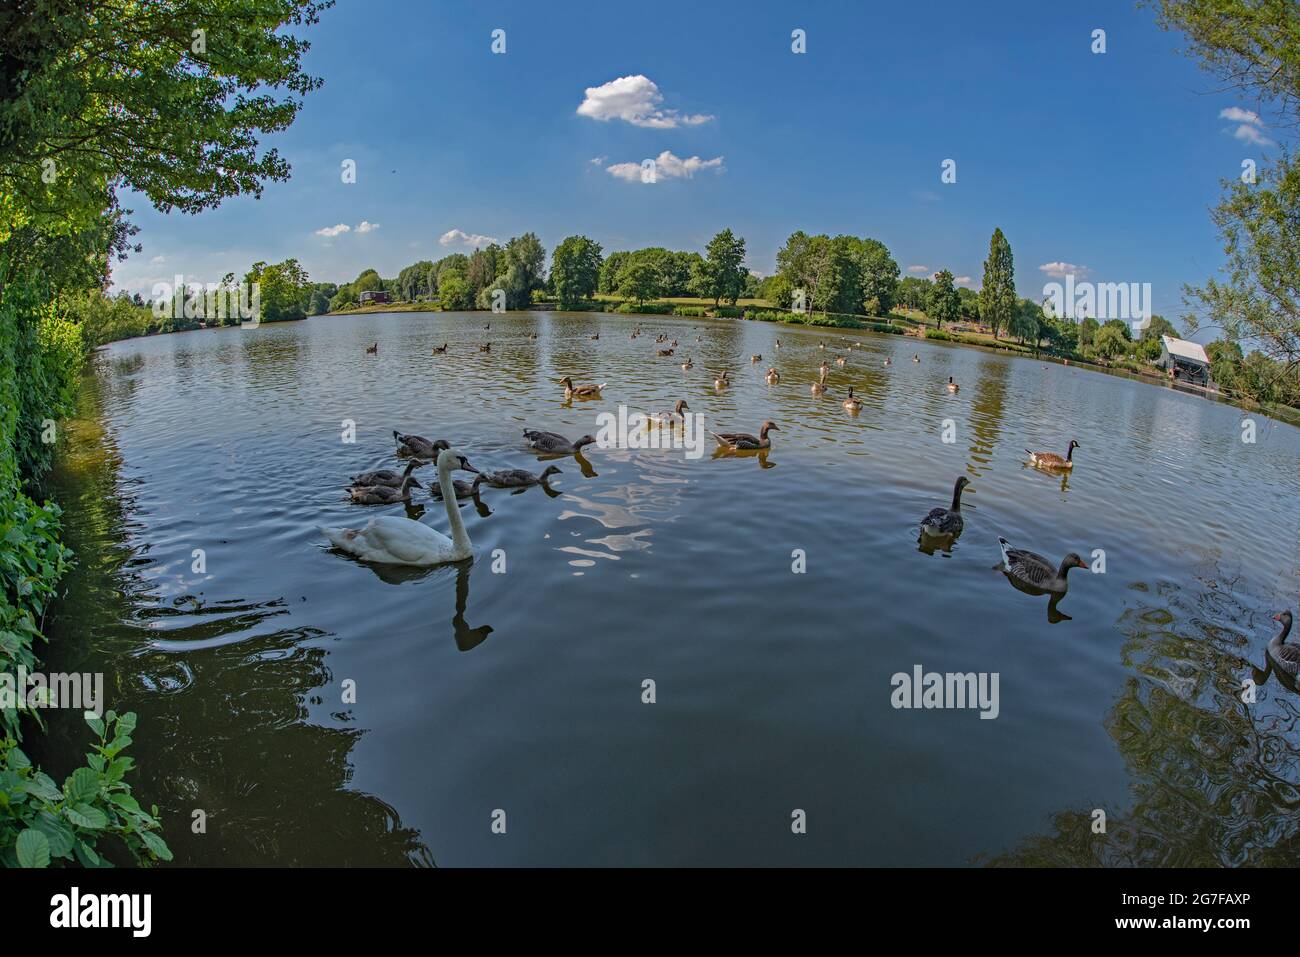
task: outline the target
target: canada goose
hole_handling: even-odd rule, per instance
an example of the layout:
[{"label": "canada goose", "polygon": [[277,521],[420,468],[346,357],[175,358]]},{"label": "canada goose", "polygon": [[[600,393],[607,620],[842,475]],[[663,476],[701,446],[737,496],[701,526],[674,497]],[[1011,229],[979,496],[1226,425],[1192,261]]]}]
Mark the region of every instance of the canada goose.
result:
[{"label": "canada goose", "polygon": [[320,527],[321,531],[334,547],[366,562],[420,566],[428,566],[457,561],[473,556],[472,546],[456,504],[450,474],[452,470],[468,464],[458,452],[449,449],[442,452],[438,461],[438,474],[452,534],[450,538],[422,523],[405,517],[381,516],[373,519],[362,529]]},{"label": "canada goose", "polygon": [[431,461],[436,459],[440,451],[447,449],[450,445],[444,440],[431,441],[421,436],[415,435],[404,435],[393,429],[393,437],[398,446],[397,452],[398,456],[410,456]]},{"label": "canada goose", "polygon": [[538,338],[538,334],[536,332],[529,334],[529,339],[532,341],[536,341]]},{"label": "canada goose", "polygon": [[758,437],[745,433],[712,433],[717,441],[720,447],[731,450],[754,450],[769,449],[772,445],[767,433],[772,430],[779,430],[778,426],[770,421],[766,421],[761,425]]},{"label": "canada goose", "polygon": [[751,356],[751,363],[756,364],[762,361],[762,357],[761,354],[755,354]]},{"label": "canada goose", "polygon": [[1025,550],[1011,547],[1006,539],[999,537],[1006,573],[1012,578],[1025,586],[1056,594],[1064,594],[1068,587],[1066,575],[1071,568],[1088,568],[1087,564],[1075,553],[1068,553],[1057,567],[1041,555]]},{"label": "canada goose", "polygon": [[671,343],[671,346],[675,348],[678,346],[678,340],[674,338]]},{"label": "canada goose", "polygon": [[863,406],[862,402],[859,398],[855,397],[853,388],[851,385],[848,390],[848,396],[842,403],[845,410],[855,413],[860,412]]},{"label": "canada goose", "polygon": [[595,437],[588,434],[572,442],[562,435],[553,432],[534,430],[524,430],[523,434],[530,448],[536,451],[546,453],[566,454],[579,452],[583,447],[597,442]]},{"label": "canada goose", "polygon": [[915,364],[920,362],[919,354],[914,354],[913,358],[912,356],[912,360]]},{"label": "canada goose", "polygon": [[351,487],[385,486],[400,487],[404,478],[409,475],[415,469],[422,466],[424,462],[417,458],[411,460],[403,471],[398,471],[391,469],[383,469],[361,473],[351,477]]},{"label": "canada goose", "polygon": [[448,344],[445,342],[442,346],[438,347],[437,346],[433,347],[432,352],[435,354],[443,354],[447,353],[448,349]]},{"label": "canada goose", "polygon": [[883,363],[884,366],[892,366],[892,358],[886,357]]},{"label": "canada goose", "polygon": [[1267,651],[1268,660],[1271,665],[1294,679],[1300,677],[1300,645],[1286,644],[1286,640],[1292,627],[1293,621],[1292,613],[1288,610],[1272,615],[1272,620],[1279,622],[1282,626],[1281,632],[1270,640]]},{"label": "canada goose", "polygon": [[693,367],[693,363],[692,359],[688,357],[681,365],[682,370],[689,370]]},{"label": "canada goose", "polygon": [[827,390],[826,380],[827,374],[827,369],[821,369],[819,380],[811,384],[811,394],[815,396],[823,395]]},{"label": "canada goose", "polygon": [[779,383],[779,371],[774,367],[770,367],[765,376],[766,381],[768,385],[775,385]]},{"label": "canada goose", "polygon": [[670,357],[674,355],[675,350],[671,348],[657,350],[658,355],[662,357]]},{"label": "canada goose", "polygon": [[846,365],[847,357],[843,355],[837,355],[835,361],[836,365],[841,366]]},{"label": "canada goose", "polygon": [[491,343],[489,342],[480,346],[479,351],[482,353],[490,353],[491,347]]},{"label": "canada goose", "polygon": [[596,333],[591,335],[589,338],[594,341],[599,340],[600,336],[598,332]]},{"label": "canada goose", "polygon": [[964,523],[960,510],[962,492],[971,483],[964,475],[955,480],[952,502],[950,508],[935,507],[921,520],[921,532],[933,536],[948,535],[956,536],[961,533]]},{"label": "canada goose", "polygon": [[665,412],[653,413],[648,416],[649,421],[662,427],[666,426],[670,427],[684,423],[684,411],[690,409],[685,400],[680,399],[675,404],[673,412]]},{"label": "canada goose", "polygon": [[950,393],[956,393],[959,389],[959,385],[954,381],[953,377],[950,376],[947,384],[947,388]]},{"label": "canada goose", "polygon": [[828,362],[824,358],[819,366],[819,370],[823,375],[829,372],[830,366]]},{"label": "canada goose", "polygon": [[1067,455],[1063,458],[1055,453],[1045,452],[1032,452],[1025,450],[1030,457],[1030,464],[1034,466],[1049,469],[1073,469],[1072,456],[1074,449],[1080,447],[1076,440],[1071,440],[1067,450]]},{"label": "canada goose", "polygon": [[346,489],[353,504],[372,505],[393,504],[410,501],[412,487],[423,487],[421,483],[408,472],[397,487],[382,485],[350,487]]},{"label": "canada goose", "polygon": [[774,347],[779,349],[780,347],[781,349],[781,343],[779,339],[779,338],[775,340]]},{"label": "canada goose", "polygon": [[510,469],[480,473],[473,482],[474,486],[484,483],[494,488],[524,488],[536,485],[546,484],[549,477],[554,474],[561,474],[561,470],[555,466],[548,466],[540,476],[523,469]]},{"label": "canada goose", "polygon": [[378,344],[376,341],[373,345],[366,347],[366,354],[377,354],[378,350]]},{"label": "canada goose", "polygon": [[559,382],[564,386],[566,398],[598,398],[606,383],[575,386],[570,376],[566,376]]},{"label": "canada goose", "polygon": [[825,349],[825,345],[824,341],[819,341],[818,348],[823,350]]},{"label": "canada goose", "polygon": [[714,385],[715,385],[715,389],[720,390],[727,388],[729,385],[729,371],[724,370],[719,377],[715,378]]}]

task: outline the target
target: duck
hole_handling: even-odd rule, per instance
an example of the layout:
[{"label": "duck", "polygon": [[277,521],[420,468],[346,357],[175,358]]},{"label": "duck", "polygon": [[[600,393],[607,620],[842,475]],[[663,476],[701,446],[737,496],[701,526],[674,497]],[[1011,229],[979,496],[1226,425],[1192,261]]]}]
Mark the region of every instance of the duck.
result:
[{"label": "duck", "polygon": [[715,385],[715,389],[720,390],[727,388],[729,385],[729,372],[725,369],[719,377],[715,378],[714,385]]},{"label": "duck", "polygon": [[555,466],[549,466],[542,472],[540,476],[523,469],[509,469],[480,473],[473,482],[475,488],[481,483],[497,488],[525,488],[533,486],[546,484],[550,476],[554,474],[561,474],[562,470]]},{"label": "duck", "polygon": [[769,449],[772,445],[768,433],[773,430],[779,430],[778,426],[771,421],[766,421],[761,424],[758,436],[745,433],[712,433],[721,448],[736,451]]},{"label": "duck", "polygon": [[811,394],[815,396],[823,395],[827,390],[826,381],[827,371],[824,367],[821,371],[819,379],[812,384],[811,389]]},{"label": "duck", "polygon": [[1270,640],[1267,650],[1268,662],[1275,668],[1294,679],[1300,678],[1300,645],[1286,644],[1286,640],[1292,627],[1293,621],[1292,613],[1288,610],[1273,615],[1272,620],[1279,622],[1282,626],[1281,632]]},{"label": "duck", "polygon": [[779,383],[779,371],[774,367],[770,367],[767,371],[765,378],[768,385],[775,385]]},{"label": "duck", "polygon": [[1066,555],[1058,566],[1054,566],[1047,558],[1028,550],[1013,548],[1005,538],[998,537],[1007,574],[1013,579],[1026,586],[1055,594],[1064,594],[1068,587],[1066,575],[1071,568],[1088,568],[1086,564],[1078,554],[1072,552]]},{"label": "duck", "polygon": [[373,345],[366,347],[366,354],[377,354],[378,350],[378,344],[376,341]]},{"label": "duck", "polygon": [[954,378],[950,376],[947,385],[947,390],[951,393],[956,393],[959,389],[959,385],[955,383]]},{"label": "duck", "polygon": [[408,471],[401,481],[398,487],[383,485],[361,486],[353,486],[346,489],[353,504],[372,505],[385,505],[411,501],[411,487],[423,487],[419,481]]},{"label": "duck", "polygon": [[681,365],[681,367],[684,371],[688,371],[693,368],[693,363],[692,359],[688,357]]},{"label": "duck", "polygon": [[433,354],[443,354],[447,353],[448,349],[448,343],[444,342],[444,343],[441,347],[435,346],[432,350]]},{"label": "duck", "polygon": [[563,454],[577,453],[584,447],[597,441],[595,437],[589,434],[573,442],[558,433],[534,430],[524,430],[523,434],[530,448],[537,452]]},{"label": "duck", "polygon": [[421,436],[410,434],[405,435],[393,430],[393,437],[398,447],[397,452],[398,456],[412,456],[417,458],[431,461],[437,458],[440,451],[447,449],[450,445],[444,440],[431,441]]},{"label": "duck", "polygon": [[676,402],[672,412],[651,413],[648,417],[649,421],[662,427],[667,426],[669,427],[684,423],[684,410],[689,410],[689,406],[684,399],[680,399]]},{"label": "duck", "polygon": [[455,501],[451,470],[469,465],[455,449],[444,449],[438,457],[438,476],[452,534],[450,538],[420,522],[406,517],[380,516],[373,519],[362,529],[319,527],[321,532],[333,547],[366,562],[418,566],[429,566],[464,560],[473,554],[472,545]]},{"label": "duck", "polygon": [[570,376],[566,376],[559,381],[564,387],[566,398],[599,398],[606,383],[575,386]]},{"label": "duck", "polygon": [[1072,438],[1067,449],[1067,453],[1064,458],[1054,453],[1046,452],[1033,452],[1025,450],[1030,457],[1029,461],[1032,466],[1050,469],[1073,469],[1072,456],[1074,449],[1081,446]]},{"label": "duck", "polygon": [[935,507],[923,518],[920,524],[922,533],[934,536],[950,535],[955,536],[961,533],[964,523],[960,510],[962,492],[970,483],[966,476],[961,476],[955,482],[951,506],[947,508]]},{"label": "duck", "polygon": [[350,483],[352,487],[362,487],[381,486],[400,487],[405,477],[411,474],[413,470],[426,464],[417,458],[411,461],[402,472],[391,469],[383,469],[364,472],[351,477]]},{"label": "duck", "polygon": [[842,403],[845,410],[854,413],[860,412],[863,406],[862,401],[854,395],[854,391],[851,385],[848,390],[848,396]]},{"label": "duck", "polygon": [[751,364],[756,364],[762,361],[762,357],[761,354],[755,354],[751,356]]}]

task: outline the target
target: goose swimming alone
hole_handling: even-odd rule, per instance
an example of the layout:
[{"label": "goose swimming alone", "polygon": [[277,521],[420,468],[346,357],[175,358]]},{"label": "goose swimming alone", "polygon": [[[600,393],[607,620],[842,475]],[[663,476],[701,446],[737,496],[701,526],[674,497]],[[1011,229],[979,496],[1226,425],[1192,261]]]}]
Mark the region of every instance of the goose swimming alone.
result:
[{"label": "goose swimming alone", "polygon": [[1030,464],[1037,467],[1049,469],[1073,469],[1072,455],[1074,450],[1080,447],[1076,440],[1071,439],[1065,457],[1049,452],[1033,452],[1025,450],[1030,457]]},{"label": "goose swimming alone", "polygon": [[951,506],[947,508],[935,507],[921,520],[921,532],[934,536],[959,535],[964,528],[964,521],[960,511],[962,491],[970,484],[969,479],[962,475],[955,482]]},{"label": "goose swimming alone", "polygon": [[848,395],[842,404],[845,410],[854,413],[860,412],[863,406],[862,401],[854,395],[854,391],[851,385],[848,390]]},{"label": "goose swimming alone", "polygon": [[947,385],[947,390],[951,393],[956,393],[959,389],[959,385],[955,383],[954,378],[950,376]]},{"label": "goose swimming alone", "polygon": [[599,398],[606,383],[575,386],[570,376],[565,376],[559,382],[564,386],[566,398]]},{"label": "goose swimming alone", "polygon": [[1022,549],[1013,548],[1006,539],[999,537],[1006,572],[1011,577],[1025,586],[1056,594],[1064,594],[1068,588],[1067,575],[1071,568],[1088,568],[1087,564],[1075,553],[1067,554],[1058,567],[1041,555]]},{"label": "goose swimming alone", "polygon": [[775,385],[779,383],[779,371],[774,367],[770,367],[765,376],[765,379],[768,385]]},{"label": "goose swimming alone", "polygon": [[745,433],[712,433],[721,448],[738,451],[770,449],[771,444],[768,434],[771,430],[779,430],[778,426],[771,421],[764,421],[757,436]]},{"label": "goose swimming alone", "polygon": [[463,456],[453,449],[444,449],[438,457],[438,475],[452,534],[450,538],[422,523],[405,517],[389,516],[375,517],[362,529],[319,527],[333,547],[365,562],[419,566],[428,566],[463,560],[472,556],[472,546],[456,503],[451,474],[453,469],[464,468],[472,471]]}]

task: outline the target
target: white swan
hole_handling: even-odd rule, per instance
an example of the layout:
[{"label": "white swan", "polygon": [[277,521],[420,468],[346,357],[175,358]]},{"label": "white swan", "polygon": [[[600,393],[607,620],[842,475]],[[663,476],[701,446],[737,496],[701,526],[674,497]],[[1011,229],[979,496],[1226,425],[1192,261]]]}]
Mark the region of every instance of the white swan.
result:
[{"label": "white swan", "polygon": [[416,566],[429,566],[459,561],[473,556],[472,545],[461,517],[450,472],[456,469],[477,472],[459,452],[452,448],[441,451],[438,460],[438,478],[452,534],[451,538],[420,522],[405,517],[383,516],[374,518],[362,529],[320,527],[321,531],[334,547],[367,562]]}]

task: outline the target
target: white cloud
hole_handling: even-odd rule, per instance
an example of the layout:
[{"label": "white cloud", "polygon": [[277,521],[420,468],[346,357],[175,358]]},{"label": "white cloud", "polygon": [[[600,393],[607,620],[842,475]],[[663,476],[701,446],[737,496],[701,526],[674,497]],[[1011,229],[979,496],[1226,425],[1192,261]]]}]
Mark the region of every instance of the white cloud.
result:
[{"label": "white cloud", "polygon": [[1271,146],[1275,143],[1265,135],[1263,131],[1266,127],[1257,113],[1238,107],[1234,106],[1225,108],[1219,112],[1219,118],[1240,124],[1232,131],[1233,138],[1259,146]]},{"label": "white cloud", "polygon": [[1053,278],[1063,278],[1068,275],[1083,276],[1090,272],[1088,267],[1071,263],[1058,261],[1044,264],[1037,267],[1040,271]]},{"label": "white cloud", "polygon": [[334,226],[321,228],[315,231],[315,235],[331,238],[350,231],[351,227],[343,223],[339,223]]},{"label": "white cloud", "polygon": [[149,265],[158,265],[164,263],[167,257],[160,255],[152,257],[149,261]]},{"label": "white cloud", "polygon": [[363,235],[378,229],[380,224],[363,220],[362,222],[357,225],[356,232]]},{"label": "white cloud", "polygon": [[910,265],[906,268],[908,272],[919,274],[927,274],[930,272],[929,267],[922,265]]},{"label": "white cloud", "polygon": [[459,245],[475,248],[482,248],[499,242],[496,238],[478,234],[468,234],[459,229],[452,229],[443,234],[439,239],[439,243],[444,246]]},{"label": "white cloud", "polygon": [[[647,182],[653,182],[660,178],[692,178],[697,171],[705,170],[724,171],[722,155],[707,161],[696,155],[684,159],[665,149],[654,160],[655,180],[643,180]],[[630,182],[642,181],[642,163],[628,162],[607,166],[607,173]]]},{"label": "white cloud", "polygon": [[603,155],[601,156],[594,157],[589,161],[590,165],[596,166],[600,166],[604,164],[608,157]]},{"label": "white cloud", "polygon": [[655,83],[645,76],[639,74],[615,79],[597,87],[585,88],[585,98],[577,110],[578,115],[602,121],[618,119],[640,127],[667,129],[701,124],[713,120],[712,116],[701,114],[681,114],[678,110],[661,108],[663,97]]},{"label": "white cloud", "polygon": [[954,278],[954,283],[958,285],[972,285],[972,277],[968,276],[959,276]]}]

